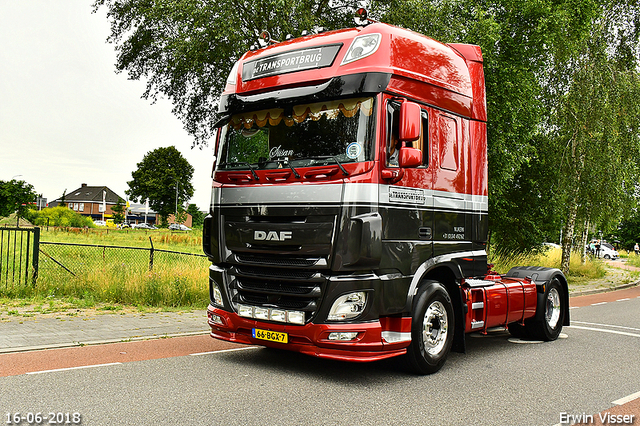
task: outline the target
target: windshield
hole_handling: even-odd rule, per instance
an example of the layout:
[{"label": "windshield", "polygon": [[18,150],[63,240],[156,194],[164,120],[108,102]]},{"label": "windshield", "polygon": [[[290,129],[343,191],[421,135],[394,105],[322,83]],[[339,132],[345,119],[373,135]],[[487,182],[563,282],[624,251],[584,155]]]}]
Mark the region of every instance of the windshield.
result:
[{"label": "windshield", "polygon": [[279,108],[242,113],[232,116],[230,122],[221,129],[220,154],[216,165],[217,170],[266,169],[294,166],[301,167],[333,163],[340,164],[373,160],[374,118],[374,98],[356,98],[297,105],[288,109]]}]

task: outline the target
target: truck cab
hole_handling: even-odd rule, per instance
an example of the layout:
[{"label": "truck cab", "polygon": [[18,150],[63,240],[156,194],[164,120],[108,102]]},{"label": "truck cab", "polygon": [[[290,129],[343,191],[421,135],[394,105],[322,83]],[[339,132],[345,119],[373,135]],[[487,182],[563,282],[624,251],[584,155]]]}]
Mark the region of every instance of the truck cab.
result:
[{"label": "truck cab", "polygon": [[486,106],[481,49],[475,45],[444,44],[417,33],[382,23],[300,37],[246,52],[233,67],[220,101],[210,212],[204,227],[204,251],[211,260],[209,322],[212,337],[233,342],[280,347],[320,357],[350,361],[373,361],[404,354],[412,370],[423,375],[441,368],[450,349],[464,351],[464,334],[503,325],[520,334],[546,334],[546,340],[554,340],[569,317],[566,280],[558,270],[542,268],[516,268],[504,277],[488,271],[485,247],[488,229]]}]

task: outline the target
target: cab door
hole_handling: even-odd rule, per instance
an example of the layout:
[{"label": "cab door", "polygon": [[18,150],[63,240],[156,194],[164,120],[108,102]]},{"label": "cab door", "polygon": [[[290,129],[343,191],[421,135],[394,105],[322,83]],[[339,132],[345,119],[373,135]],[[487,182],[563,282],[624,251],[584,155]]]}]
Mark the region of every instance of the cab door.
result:
[{"label": "cab door", "polygon": [[[380,188],[380,210],[383,220],[383,259],[388,263],[384,267],[400,269],[403,274],[412,274],[423,263],[433,255],[433,199],[432,195],[433,179],[433,171],[431,167],[429,112],[423,105],[420,109],[420,136],[417,140],[401,142],[399,136],[401,103],[389,99],[386,104],[385,124],[384,163]],[[422,153],[422,164],[415,167],[400,168],[400,151],[402,146],[419,149]]]}]

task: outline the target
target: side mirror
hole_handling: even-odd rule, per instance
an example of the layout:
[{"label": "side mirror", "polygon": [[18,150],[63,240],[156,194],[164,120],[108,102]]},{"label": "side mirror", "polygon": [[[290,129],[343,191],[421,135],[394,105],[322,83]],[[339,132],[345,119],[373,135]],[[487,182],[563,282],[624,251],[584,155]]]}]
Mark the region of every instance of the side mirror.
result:
[{"label": "side mirror", "polygon": [[412,102],[402,102],[400,110],[399,140],[403,142],[410,142],[419,139],[421,127],[421,109],[419,104]]},{"label": "side mirror", "polygon": [[422,165],[422,151],[416,148],[406,147],[403,146],[400,150],[399,155],[399,166],[402,168],[413,168],[418,167]]}]

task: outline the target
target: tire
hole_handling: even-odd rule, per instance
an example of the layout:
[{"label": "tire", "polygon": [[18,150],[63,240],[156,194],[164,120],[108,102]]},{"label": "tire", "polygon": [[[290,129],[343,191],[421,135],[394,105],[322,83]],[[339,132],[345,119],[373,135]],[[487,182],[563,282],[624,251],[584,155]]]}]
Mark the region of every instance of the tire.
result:
[{"label": "tire", "polygon": [[611,259],[610,255],[606,254],[608,255],[605,255],[603,256],[605,260],[609,260]]},{"label": "tire", "polygon": [[[542,311],[542,319],[527,322],[527,332],[534,338],[545,341],[552,341],[557,339],[562,329],[566,310],[567,299],[557,278],[553,278],[546,287],[544,295],[537,309]],[[536,317],[539,316],[537,311]]]},{"label": "tire", "polygon": [[450,296],[444,287],[438,281],[424,281],[414,299],[411,332],[412,341],[407,351],[406,360],[412,372],[423,375],[435,373],[442,368],[450,351],[453,341],[455,326],[454,311]]},{"label": "tire", "polygon": [[529,338],[529,334],[525,325],[521,324],[517,322],[513,322],[513,323],[508,324],[508,330],[511,335],[516,338],[522,339],[526,339]]}]

